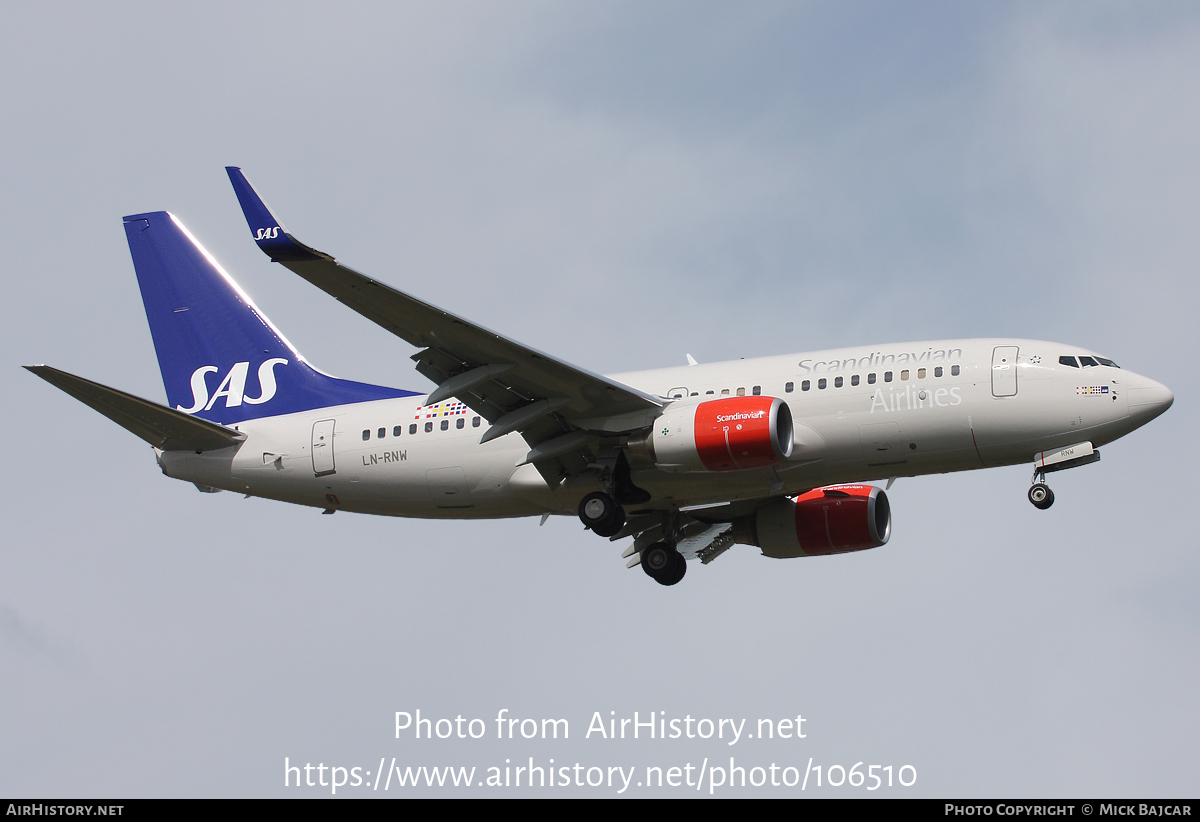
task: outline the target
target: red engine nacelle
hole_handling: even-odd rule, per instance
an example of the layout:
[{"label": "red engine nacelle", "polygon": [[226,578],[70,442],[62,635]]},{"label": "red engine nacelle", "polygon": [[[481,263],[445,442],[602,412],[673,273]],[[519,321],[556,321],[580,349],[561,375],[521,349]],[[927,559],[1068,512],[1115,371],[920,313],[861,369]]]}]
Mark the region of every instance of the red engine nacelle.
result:
[{"label": "red engine nacelle", "polygon": [[755,543],[768,557],[785,558],[834,554],[868,549],[884,545],[889,540],[891,527],[890,506],[885,492],[876,486],[860,485],[836,485],[812,490],[792,500],[784,499],[760,507],[754,514]]},{"label": "red engine nacelle", "polygon": [[706,401],[693,405],[674,404],[656,420],[645,440],[651,459],[663,470],[685,472],[724,472],[766,467],[790,458],[793,442],[793,425],[789,407],[782,399],[764,396],[738,396]]}]

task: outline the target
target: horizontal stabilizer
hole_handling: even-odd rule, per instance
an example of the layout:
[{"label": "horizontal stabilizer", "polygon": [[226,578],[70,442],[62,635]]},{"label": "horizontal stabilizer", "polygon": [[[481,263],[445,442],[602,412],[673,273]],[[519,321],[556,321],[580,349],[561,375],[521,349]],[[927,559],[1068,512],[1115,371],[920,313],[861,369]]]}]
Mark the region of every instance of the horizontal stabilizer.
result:
[{"label": "horizontal stabilizer", "polygon": [[217,450],[235,445],[246,438],[245,434],[166,407],[45,365],[24,366],[36,375],[102,414],[152,445],[166,451],[184,450],[193,451]]}]

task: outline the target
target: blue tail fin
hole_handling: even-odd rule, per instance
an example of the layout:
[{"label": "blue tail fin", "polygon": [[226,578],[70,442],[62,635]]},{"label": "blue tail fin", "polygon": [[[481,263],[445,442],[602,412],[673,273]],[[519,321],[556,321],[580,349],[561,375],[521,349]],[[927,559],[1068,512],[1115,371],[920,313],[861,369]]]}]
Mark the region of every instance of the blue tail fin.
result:
[{"label": "blue tail fin", "polygon": [[332,378],[312,368],[212,257],[174,216],[165,211],[124,217],[125,228],[169,403],[175,409],[224,425],[252,419],[365,401],[416,395],[412,392]]}]

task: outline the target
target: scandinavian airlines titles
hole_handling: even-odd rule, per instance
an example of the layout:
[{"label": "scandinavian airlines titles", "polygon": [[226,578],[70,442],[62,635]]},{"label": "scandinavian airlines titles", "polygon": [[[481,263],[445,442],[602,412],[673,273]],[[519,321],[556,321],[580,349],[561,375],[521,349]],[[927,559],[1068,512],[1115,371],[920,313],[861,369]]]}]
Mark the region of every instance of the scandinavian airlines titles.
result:
[{"label": "scandinavian airlines titles", "polygon": [[719,422],[724,422],[740,420],[761,419],[768,413],[763,410],[757,410],[752,412],[742,412],[726,415],[719,415],[715,418]]},{"label": "scandinavian airlines titles", "polygon": [[829,373],[877,367],[908,365],[923,363],[936,363],[962,360],[962,348],[942,349],[930,348],[923,352],[911,352],[891,353],[875,352],[863,357],[838,360],[813,362],[811,358],[802,359],[798,364],[802,374],[817,373]]},{"label": "scandinavian airlines titles", "polygon": [[930,389],[916,389],[912,386],[906,386],[905,391],[895,391],[890,388],[886,396],[882,389],[877,389],[873,395],[870,413],[874,414],[877,408],[890,412],[925,408],[957,406],[963,402],[958,387]]}]

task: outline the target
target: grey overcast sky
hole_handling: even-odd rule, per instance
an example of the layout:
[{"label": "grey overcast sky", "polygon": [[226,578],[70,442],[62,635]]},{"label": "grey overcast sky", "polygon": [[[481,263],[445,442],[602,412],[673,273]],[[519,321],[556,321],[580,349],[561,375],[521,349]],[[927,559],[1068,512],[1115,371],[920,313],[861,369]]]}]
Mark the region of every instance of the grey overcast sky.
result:
[{"label": "grey overcast sky", "polygon": [[[916,785],[878,791],[897,796],[1197,796],[1200,581],[1193,487],[1200,202],[1200,8],[1193,3],[128,3],[5,4],[0,10],[4,409],[11,430],[0,562],[0,794],[46,796],[325,796],[331,788],[284,788],[285,761],[377,771],[381,758],[415,766],[572,766],[796,765],[913,767]],[[226,493],[209,496],[160,475],[148,446],[18,367],[41,361],[161,402],[164,394],[119,218],[165,208],[183,220],[313,363],[336,375],[424,391],[405,345],[266,260],[252,245],[222,166],[239,164],[296,235],[362,271],[588,369],[611,372],[859,344],[993,335],[1058,340],[1094,349],[1173,388],[1177,402],[1163,418],[1103,450],[1103,462],[1055,477],[1056,507],[1041,513],[1026,503],[1027,467],[897,481],[891,543],[857,555],[776,562],[740,546],[668,590],[655,585],[572,519],[448,523],[335,515]],[[592,716],[631,718],[661,718],[804,719],[805,739],[585,739]],[[395,712],[488,721],[483,739],[395,739]],[[515,718],[567,718],[569,740],[495,739],[499,710]],[[867,796],[866,787],[767,787],[717,790],[717,795]],[[523,790],[390,789],[342,788],[338,796],[519,795]],[[534,789],[540,795],[615,796],[607,786]],[[687,795],[687,788],[633,788],[624,795]]]}]

